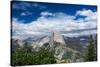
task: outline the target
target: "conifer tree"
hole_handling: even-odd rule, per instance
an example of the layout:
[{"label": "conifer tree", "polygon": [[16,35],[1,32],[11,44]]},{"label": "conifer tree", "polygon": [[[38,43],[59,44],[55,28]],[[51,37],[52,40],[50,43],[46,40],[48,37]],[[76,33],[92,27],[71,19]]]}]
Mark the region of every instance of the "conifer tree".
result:
[{"label": "conifer tree", "polygon": [[90,35],[89,45],[88,45],[86,54],[85,61],[96,61],[97,55],[96,56],[96,51],[95,44],[96,46],[95,40],[94,40],[92,35]]}]

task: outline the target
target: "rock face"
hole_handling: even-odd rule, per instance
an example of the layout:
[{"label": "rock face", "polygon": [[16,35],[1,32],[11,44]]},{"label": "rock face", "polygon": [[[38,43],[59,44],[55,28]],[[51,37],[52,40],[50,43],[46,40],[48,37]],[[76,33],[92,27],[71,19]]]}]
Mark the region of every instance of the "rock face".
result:
[{"label": "rock face", "polygon": [[75,62],[82,61],[82,59],[80,59],[79,54],[79,52],[68,47],[67,48],[67,44],[65,42],[64,38],[61,34],[60,32],[53,32],[51,36],[49,44],[51,49],[55,50],[54,51],[55,56],[54,54],[54,56],[58,59],[56,59],[58,63],[67,62]]},{"label": "rock face", "polygon": [[63,45],[65,44],[64,38],[63,37],[60,32],[54,32],[53,35],[54,42],[58,42]]},{"label": "rock face", "polygon": [[59,44],[64,46],[65,44],[64,38],[63,37],[60,32],[53,32],[51,35],[50,42],[49,42],[51,47],[54,46],[55,43]]},{"label": "rock face", "polygon": [[61,32],[53,32],[51,36],[49,44],[50,44],[51,50],[52,48],[55,52],[55,57],[61,60],[63,56],[66,51],[66,49],[65,42],[63,36],[59,33]]},{"label": "rock face", "polygon": [[15,39],[11,39],[12,42],[11,43],[12,49],[11,47],[12,51],[13,52],[18,48],[23,47],[24,42],[21,40]]}]

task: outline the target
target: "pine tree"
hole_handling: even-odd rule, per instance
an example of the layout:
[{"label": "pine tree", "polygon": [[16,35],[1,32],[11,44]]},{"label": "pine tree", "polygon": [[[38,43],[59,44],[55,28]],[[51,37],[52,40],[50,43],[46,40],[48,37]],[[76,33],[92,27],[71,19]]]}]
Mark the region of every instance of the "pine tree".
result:
[{"label": "pine tree", "polygon": [[86,54],[85,61],[96,61],[97,56],[96,53],[95,44],[96,46],[95,40],[94,40],[92,35],[90,35],[89,45],[88,45]]},{"label": "pine tree", "polygon": [[95,40],[95,60],[97,60],[97,35],[96,33]]},{"label": "pine tree", "polygon": [[54,56],[54,52],[49,49],[50,48],[46,49],[41,47],[38,51],[36,51],[32,52],[32,46],[29,46],[27,42],[26,41],[23,47],[24,48],[16,49],[14,53],[12,53],[12,57],[11,62],[12,60],[11,65],[14,66],[18,66],[29,65],[33,65],[46,64],[52,64],[56,63],[56,58]]}]

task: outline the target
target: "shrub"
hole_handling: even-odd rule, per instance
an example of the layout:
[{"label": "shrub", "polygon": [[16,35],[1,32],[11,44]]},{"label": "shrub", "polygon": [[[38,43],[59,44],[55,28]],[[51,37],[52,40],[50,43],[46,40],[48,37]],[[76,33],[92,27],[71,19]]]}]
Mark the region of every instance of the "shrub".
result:
[{"label": "shrub", "polygon": [[[19,49],[18,49],[13,53],[12,54],[12,65],[15,66],[19,66],[28,65],[32,65],[45,64],[51,64],[56,63],[56,62],[53,52],[48,49],[40,48],[40,50],[36,52],[33,52],[29,50],[28,52],[29,47],[28,49],[26,47],[25,49],[21,48]],[[25,50],[27,49],[27,51]]]}]

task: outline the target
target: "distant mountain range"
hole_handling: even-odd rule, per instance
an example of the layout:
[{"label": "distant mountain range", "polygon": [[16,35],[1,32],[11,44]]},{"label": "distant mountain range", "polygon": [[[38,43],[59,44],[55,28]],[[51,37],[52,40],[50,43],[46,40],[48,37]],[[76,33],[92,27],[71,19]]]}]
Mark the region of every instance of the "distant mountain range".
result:
[{"label": "distant mountain range", "polygon": [[[14,39],[10,40],[12,41],[12,51],[16,50],[18,48],[24,47],[23,46],[25,43],[26,42],[29,44],[27,45],[31,45],[33,49],[33,50],[37,50],[41,47],[48,48],[49,46],[49,48],[54,50],[55,54],[55,56],[57,59],[57,61],[58,63],[63,62],[74,62],[78,61],[76,62],[81,61],[83,61],[82,56],[83,55],[84,55],[86,49],[89,41],[89,37],[90,35],[85,36],[73,37],[69,37],[61,35],[60,32],[54,32],[49,36],[38,36],[30,37],[26,39],[21,40],[19,39]],[[95,37],[95,34],[94,35]]]}]

